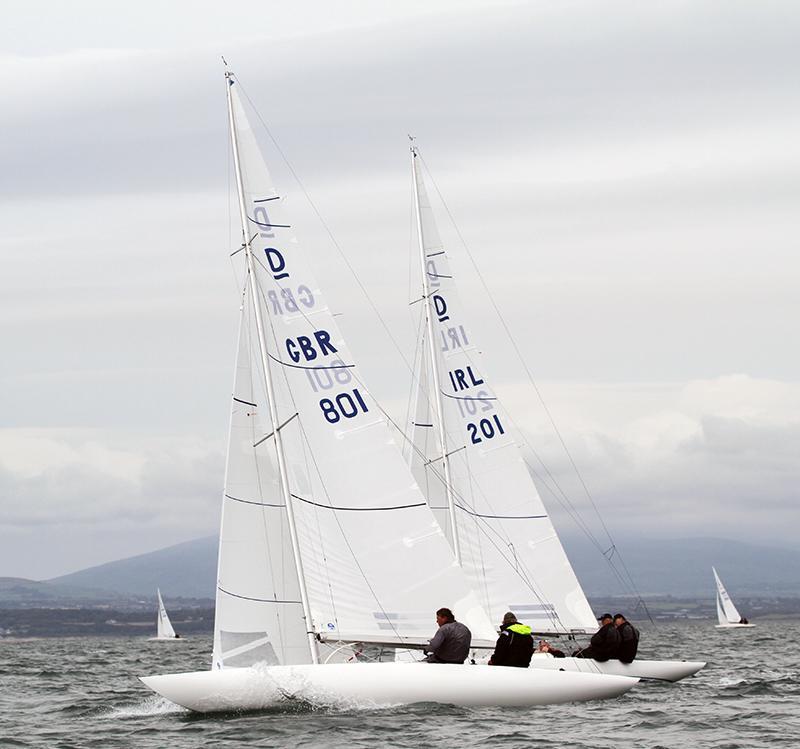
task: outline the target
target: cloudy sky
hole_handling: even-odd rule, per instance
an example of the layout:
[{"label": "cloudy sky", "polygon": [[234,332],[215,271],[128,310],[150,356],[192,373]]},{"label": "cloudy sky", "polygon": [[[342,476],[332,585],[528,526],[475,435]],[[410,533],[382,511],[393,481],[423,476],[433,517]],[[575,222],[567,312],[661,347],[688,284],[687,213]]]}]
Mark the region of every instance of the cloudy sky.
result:
[{"label": "cloudy sky", "polygon": [[[0,195],[0,575],[42,578],[217,532],[238,300],[228,254],[239,243],[231,194],[221,55],[225,55],[301,182],[296,184],[262,129],[266,153],[290,199],[295,223],[370,387],[393,412],[404,412],[413,335],[408,305],[411,197],[406,133],[414,133],[467,248],[439,203],[441,228],[501,397],[572,501],[591,519],[592,512],[544,411],[500,327],[467,251],[486,281],[609,528],[616,535],[717,536],[797,548],[800,423],[798,204],[800,193],[800,10],[794,2],[501,2],[436,0],[311,2],[122,3],[78,0],[67,4],[32,1],[6,8],[0,33]],[[342,260],[338,247],[351,263],[398,344],[395,348]],[[558,503],[543,489],[560,529],[574,531]],[[337,244],[304,201],[309,193]]]}]

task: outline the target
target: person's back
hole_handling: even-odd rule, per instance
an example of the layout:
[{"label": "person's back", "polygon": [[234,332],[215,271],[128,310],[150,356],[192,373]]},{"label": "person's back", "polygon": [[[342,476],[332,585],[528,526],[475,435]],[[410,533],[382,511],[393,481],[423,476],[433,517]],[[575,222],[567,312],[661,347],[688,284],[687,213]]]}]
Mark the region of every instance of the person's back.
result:
[{"label": "person's back", "polygon": [[469,654],[469,650],[471,642],[471,631],[463,624],[456,621],[454,616],[449,609],[444,608],[437,611],[436,618],[438,629],[425,651],[427,655],[426,662],[431,663],[447,663],[460,664],[464,662]]},{"label": "person's back", "polygon": [[530,663],[534,648],[532,631],[529,626],[515,622],[503,625],[496,644],[495,650],[489,661],[490,665],[509,666],[527,668]]},{"label": "person's back", "polygon": [[620,643],[617,652],[617,658],[624,663],[631,663],[635,659],[638,649],[639,633],[630,622],[625,621],[617,627],[620,638]]},{"label": "person's back", "polygon": [[591,657],[596,660],[603,662],[613,658],[617,657],[618,650],[620,642],[620,636],[612,621],[607,622],[591,637],[590,644]]}]

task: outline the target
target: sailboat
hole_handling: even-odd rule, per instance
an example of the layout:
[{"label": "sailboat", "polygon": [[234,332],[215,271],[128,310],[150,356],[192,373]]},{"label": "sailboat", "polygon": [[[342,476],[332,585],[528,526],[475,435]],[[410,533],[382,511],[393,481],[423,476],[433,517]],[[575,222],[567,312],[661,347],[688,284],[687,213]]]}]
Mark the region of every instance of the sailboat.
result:
[{"label": "sailboat", "polygon": [[[467,323],[421,172],[418,148],[411,143],[412,176],[422,281],[423,324],[417,374],[417,399],[413,415],[411,464],[413,473],[446,536],[457,560],[484,609],[496,623],[510,610],[540,635],[572,638],[596,632],[598,624],[536,488],[513,434],[512,422],[489,383],[482,354]],[[545,656],[533,658],[532,667],[629,675],[644,678],[675,681],[698,672],[706,663],[698,661],[637,660],[630,664]]]},{"label": "sailboat", "polygon": [[157,636],[149,639],[160,641],[174,641],[181,640],[180,636],[176,634],[168,615],[161,596],[160,589],[157,589],[157,600],[158,604],[157,623]]},{"label": "sailboat", "polygon": [[453,556],[446,539],[401,454],[378,403],[371,396],[293,232],[281,193],[274,187],[241,102],[233,74],[226,70],[228,113],[243,243],[232,255],[243,264],[238,345],[232,399],[219,548],[214,639],[211,670],[142,677],[147,686],[177,704],[201,712],[268,708],[301,699],[315,704],[397,705],[423,701],[461,705],[524,706],[613,697],[628,691],[638,680],[594,674],[529,672],[466,664],[425,665],[397,662],[360,662],[356,652],[361,643],[391,648],[423,648],[432,633],[435,610],[446,604],[472,632],[474,645],[491,646],[497,633]]},{"label": "sailboat", "polygon": [[716,585],[716,605],[718,620],[718,624],[714,627],[722,629],[747,628],[753,628],[757,625],[748,622],[742,617],[734,604],[722,582],[715,568],[712,566],[712,571]]}]

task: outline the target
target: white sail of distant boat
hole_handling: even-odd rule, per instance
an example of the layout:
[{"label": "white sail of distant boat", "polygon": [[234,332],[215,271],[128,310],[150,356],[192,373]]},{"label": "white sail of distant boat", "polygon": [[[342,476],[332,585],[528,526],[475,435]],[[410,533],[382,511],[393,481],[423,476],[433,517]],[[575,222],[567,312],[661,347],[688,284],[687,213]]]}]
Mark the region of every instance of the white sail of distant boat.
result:
[{"label": "white sail of distant boat", "polygon": [[742,617],[734,604],[714,567],[712,567],[712,571],[716,585],[716,605],[718,621],[717,628],[751,628],[755,626]]},{"label": "white sail of distant boat", "polygon": [[153,640],[177,640],[182,639],[177,635],[169,618],[159,589],[157,589],[157,601],[158,605],[157,620],[157,634],[155,638],[149,638]]},{"label": "white sail of distant boat", "polygon": [[142,680],[158,693],[188,708],[203,711],[265,707],[293,698],[329,701],[362,699],[378,705],[430,701],[470,705],[546,704],[620,694],[632,686],[633,680],[577,674],[546,679],[530,673],[501,678],[487,666],[453,665],[434,667],[400,663],[327,663],[351,652],[353,643],[374,643],[399,648],[420,645],[430,639],[435,610],[448,604],[477,640],[489,646],[496,636],[493,627],[452,554],[443,533],[411,475],[378,404],[369,393],[296,238],[279,192],[273,185],[230,73],[226,73],[230,126],[243,235],[242,247],[234,254],[243,264],[241,312],[221,525],[212,671],[147,677]]},{"label": "white sail of distant boat", "polygon": [[[421,266],[424,326],[417,372],[417,397],[413,420],[412,469],[469,580],[492,619],[498,623],[509,610],[541,635],[574,635],[594,633],[599,627],[521,454],[510,419],[490,385],[483,355],[468,324],[422,177],[417,149],[412,145],[412,171]],[[704,662],[638,662],[629,666],[615,661],[595,666],[570,657],[557,663],[579,669],[598,667],[606,672],[635,670],[637,676],[675,680],[696,672]]]}]

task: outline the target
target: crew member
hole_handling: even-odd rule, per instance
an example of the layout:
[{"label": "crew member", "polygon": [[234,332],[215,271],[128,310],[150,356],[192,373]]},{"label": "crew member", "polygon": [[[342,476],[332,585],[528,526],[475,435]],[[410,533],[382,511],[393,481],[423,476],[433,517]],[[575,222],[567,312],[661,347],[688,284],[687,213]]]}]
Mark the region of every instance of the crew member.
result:
[{"label": "crew member", "polygon": [[436,613],[436,621],[439,628],[425,650],[427,663],[441,663],[462,664],[468,656],[471,642],[471,632],[464,624],[457,622],[451,610],[447,608],[441,608]]},{"label": "crew member", "polygon": [[519,623],[513,612],[508,612],[504,615],[495,649],[487,665],[502,666],[509,666],[527,668],[530,663],[534,647],[531,627]]}]

